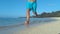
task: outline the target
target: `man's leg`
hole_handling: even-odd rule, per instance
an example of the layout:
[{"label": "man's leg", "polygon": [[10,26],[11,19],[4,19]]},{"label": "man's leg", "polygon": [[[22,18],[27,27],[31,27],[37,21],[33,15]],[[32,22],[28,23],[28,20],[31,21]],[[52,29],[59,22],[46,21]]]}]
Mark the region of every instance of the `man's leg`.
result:
[{"label": "man's leg", "polygon": [[30,18],[30,9],[27,9],[27,11],[26,15],[27,19],[26,18],[25,24],[29,24]]},{"label": "man's leg", "polygon": [[33,14],[37,16],[38,16],[37,12],[36,11],[36,7],[33,7],[32,10]]}]

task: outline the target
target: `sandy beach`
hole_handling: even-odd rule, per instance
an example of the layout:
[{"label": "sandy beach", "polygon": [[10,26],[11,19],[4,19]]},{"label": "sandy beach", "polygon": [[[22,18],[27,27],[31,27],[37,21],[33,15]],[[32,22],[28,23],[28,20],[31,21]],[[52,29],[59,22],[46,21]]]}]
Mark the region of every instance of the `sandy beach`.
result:
[{"label": "sandy beach", "polygon": [[18,33],[21,34],[60,34],[60,18],[51,18],[54,19],[58,20],[50,23],[39,25],[36,26],[31,28],[26,29]]},{"label": "sandy beach", "polygon": [[[49,22],[47,21],[47,22],[44,22],[44,24],[40,24],[39,23],[37,25],[34,25],[32,24],[31,27],[28,26],[28,28],[26,28],[24,25],[23,28],[21,28],[21,26],[18,26],[18,27],[17,26],[16,27],[13,27],[13,28],[11,27],[11,28],[7,28],[3,30],[0,30],[0,34],[60,34],[60,17],[59,18],[57,17],[57,18],[55,18],[53,17],[53,18],[49,18],[49,19],[54,19],[55,21],[51,21],[51,22]],[[25,27],[25,29],[23,29]],[[23,29],[22,31],[21,29]]]}]

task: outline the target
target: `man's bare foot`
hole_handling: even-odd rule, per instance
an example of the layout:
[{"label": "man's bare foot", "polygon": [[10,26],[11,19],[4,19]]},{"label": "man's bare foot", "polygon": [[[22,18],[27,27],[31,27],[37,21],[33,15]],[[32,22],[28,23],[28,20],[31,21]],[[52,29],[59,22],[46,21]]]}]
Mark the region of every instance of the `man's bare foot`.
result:
[{"label": "man's bare foot", "polygon": [[25,25],[28,25],[29,23],[29,21],[25,21]]}]

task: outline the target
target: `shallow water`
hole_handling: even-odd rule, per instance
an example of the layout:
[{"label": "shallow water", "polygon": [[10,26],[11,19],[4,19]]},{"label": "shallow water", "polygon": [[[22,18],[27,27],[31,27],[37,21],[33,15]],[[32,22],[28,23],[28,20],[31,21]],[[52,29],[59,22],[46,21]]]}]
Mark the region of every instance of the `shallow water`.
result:
[{"label": "shallow water", "polygon": [[[0,30],[2,28],[11,27],[15,27],[24,25],[24,23],[26,19],[27,18],[0,18]],[[55,19],[47,18],[30,18],[30,24],[34,24],[41,23],[48,22],[57,21]]]}]

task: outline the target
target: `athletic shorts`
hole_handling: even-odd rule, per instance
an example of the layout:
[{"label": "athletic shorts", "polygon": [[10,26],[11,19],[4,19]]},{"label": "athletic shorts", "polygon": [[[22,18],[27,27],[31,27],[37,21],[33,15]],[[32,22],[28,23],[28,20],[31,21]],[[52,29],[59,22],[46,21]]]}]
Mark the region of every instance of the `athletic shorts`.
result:
[{"label": "athletic shorts", "polygon": [[37,5],[36,2],[27,2],[27,7],[26,5],[27,9],[33,10],[32,11],[36,12]]}]

